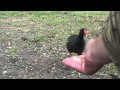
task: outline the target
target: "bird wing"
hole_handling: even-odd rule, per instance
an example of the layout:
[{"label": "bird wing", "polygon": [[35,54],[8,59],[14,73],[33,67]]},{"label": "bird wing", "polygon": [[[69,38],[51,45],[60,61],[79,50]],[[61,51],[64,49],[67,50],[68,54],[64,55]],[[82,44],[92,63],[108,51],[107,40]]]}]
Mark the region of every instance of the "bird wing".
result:
[{"label": "bird wing", "polygon": [[71,35],[68,39],[68,40],[76,36],[79,36],[77,35]]}]

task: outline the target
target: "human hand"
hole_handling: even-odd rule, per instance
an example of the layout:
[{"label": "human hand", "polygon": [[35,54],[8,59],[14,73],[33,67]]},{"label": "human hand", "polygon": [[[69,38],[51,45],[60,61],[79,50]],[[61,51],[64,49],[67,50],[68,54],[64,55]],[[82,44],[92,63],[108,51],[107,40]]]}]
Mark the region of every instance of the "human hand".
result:
[{"label": "human hand", "polygon": [[65,66],[72,68],[80,72],[81,73],[88,75],[94,74],[96,72],[100,69],[103,65],[108,63],[111,62],[109,56],[109,55],[106,50],[103,43],[102,37],[101,36],[97,39],[93,39],[89,40],[87,44],[86,45],[86,53],[82,55],[78,56],[72,56],[74,57],[64,59],[62,62]]}]

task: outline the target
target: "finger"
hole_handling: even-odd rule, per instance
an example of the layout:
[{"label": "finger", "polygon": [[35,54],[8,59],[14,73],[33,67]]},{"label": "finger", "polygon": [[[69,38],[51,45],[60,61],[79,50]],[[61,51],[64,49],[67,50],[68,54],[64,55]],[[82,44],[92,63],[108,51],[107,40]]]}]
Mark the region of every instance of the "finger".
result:
[{"label": "finger", "polygon": [[85,58],[85,54],[83,54],[76,57],[83,59]]},{"label": "finger", "polygon": [[74,69],[82,73],[83,71],[83,67],[82,69],[83,64],[83,60],[81,58],[77,57],[71,57],[73,58],[68,58],[64,59],[62,63],[66,66]]},{"label": "finger", "polygon": [[85,58],[85,54],[77,56],[72,56],[74,57],[64,59],[63,62],[67,60],[69,61],[70,60],[76,61],[80,61],[80,59],[84,59]]}]

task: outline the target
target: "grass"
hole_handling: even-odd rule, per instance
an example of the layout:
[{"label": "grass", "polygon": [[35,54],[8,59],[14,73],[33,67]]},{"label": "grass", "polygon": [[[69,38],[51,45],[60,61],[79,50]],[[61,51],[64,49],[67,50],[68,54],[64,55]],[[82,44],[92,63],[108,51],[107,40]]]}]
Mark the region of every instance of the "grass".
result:
[{"label": "grass", "polygon": [[[107,11],[23,11],[0,11],[0,18],[1,22],[0,25],[4,26],[2,27],[0,31],[0,41],[4,41],[6,42],[13,41],[15,45],[7,46],[6,47],[6,51],[8,55],[14,58],[17,54],[18,51],[23,49],[24,50],[29,49],[29,48],[36,52],[37,51],[38,53],[38,51],[42,53],[53,53],[52,49],[53,51],[57,53],[56,55],[52,54],[54,57],[55,58],[59,59],[63,59],[65,56],[66,55],[61,53],[68,53],[65,51],[66,47],[65,46],[67,38],[71,35],[74,34],[78,34],[79,30],[79,29],[83,27],[87,29],[87,36],[85,39],[91,38],[95,38],[96,36],[100,34],[101,30],[100,28],[109,12]],[[113,65],[109,65],[108,67],[112,70],[107,70],[107,69],[103,71],[101,69],[101,72],[109,72],[114,70]],[[28,39],[28,41],[26,42],[21,41],[20,38],[22,36],[26,36]],[[41,44],[42,42],[42,45],[38,47],[40,48],[35,47],[31,48],[32,44],[34,46],[37,44]],[[8,35],[9,35],[9,37],[5,36]],[[41,46],[43,45],[44,47]],[[7,48],[10,47],[12,48]]]},{"label": "grass", "polygon": [[12,41],[13,39],[9,37],[0,37],[0,41]]},{"label": "grass", "polygon": [[[46,42],[50,39],[54,38],[54,41],[57,43],[65,43],[66,39],[71,35],[73,34],[77,34],[78,33],[80,28],[83,27],[88,28],[87,37],[94,37],[99,32],[100,23],[103,23],[106,15],[110,12],[106,11],[24,11],[26,12],[20,11],[0,11],[0,17],[1,21],[8,23],[10,23],[9,27],[13,28],[12,29],[11,33],[12,32],[30,33],[31,34],[27,36],[30,42],[36,43],[37,42]],[[10,37],[1,37],[0,40],[3,41],[12,40],[12,38]],[[0,34],[4,34],[8,32],[5,31],[7,30],[2,30],[1,29]],[[9,35],[10,33],[10,32],[8,33]]]},{"label": "grass", "polygon": [[6,50],[6,52],[10,58],[14,60],[15,59],[17,55],[18,49],[17,47],[8,47]]},{"label": "grass", "polygon": [[46,41],[46,37],[45,39],[44,36],[38,34],[36,35],[36,34],[28,37],[28,38],[30,42],[39,42]]},{"label": "grass", "polygon": [[[100,24],[104,22],[105,16],[110,12],[106,11],[24,11],[26,12],[20,11],[0,11],[0,18],[3,22],[10,23],[9,27],[13,28],[12,29],[11,33],[12,32],[30,33],[27,37],[30,43],[31,42],[35,43],[38,42],[46,42],[49,40],[54,38],[55,43],[65,43],[67,38],[71,35],[73,34],[77,34],[78,33],[80,28],[84,27],[88,29],[87,36],[87,38],[92,37],[90,38],[95,37],[95,36],[99,31]],[[12,38],[10,37],[1,37],[0,40],[3,41],[12,40]],[[4,34],[8,32],[5,31],[7,30],[2,30],[1,29],[0,34]],[[24,44],[23,47],[24,47],[28,46]],[[9,35],[10,33],[10,32],[8,33]]]}]

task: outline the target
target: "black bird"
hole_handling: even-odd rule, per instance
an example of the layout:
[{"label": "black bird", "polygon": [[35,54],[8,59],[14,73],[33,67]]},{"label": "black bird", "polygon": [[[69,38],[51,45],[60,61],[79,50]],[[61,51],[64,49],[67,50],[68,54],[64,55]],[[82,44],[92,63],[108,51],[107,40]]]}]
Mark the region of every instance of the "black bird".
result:
[{"label": "black bird", "polygon": [[85,43],[84,37],[86,34],[87,30],[83,28],[81,28],[79,34],[77,35],[73,35],[68,38],[68,41],[66,45],[67,49],[69,53],[78,53],[76,54],[81,55],[84,49]]}]

